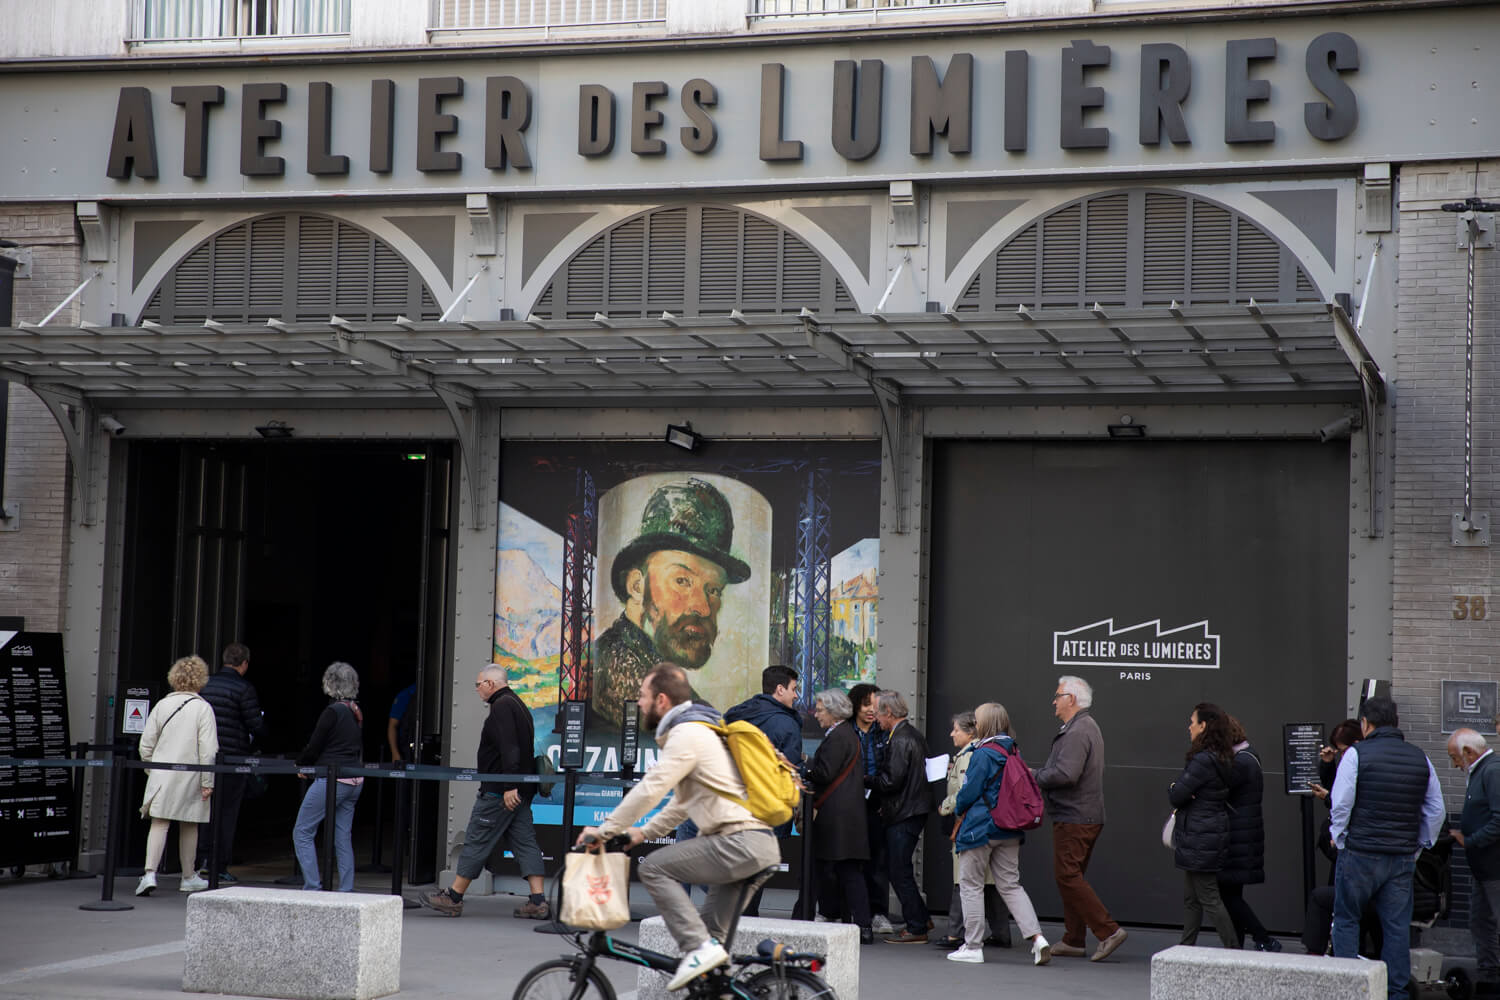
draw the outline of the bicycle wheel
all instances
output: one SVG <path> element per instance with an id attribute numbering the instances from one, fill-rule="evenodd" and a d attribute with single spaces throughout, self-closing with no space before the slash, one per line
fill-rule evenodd
<path id="1" fill-rule="evenodd" d="M 779 974 L 774 970 L 767 969 L 737 984 L 742 992 L 755 1000 L 825 1000 L 838 1000 L 835 992 L 818 976 L 808 971 L 797 969 L 788 969 Z"/>
<path id="2" fill-rule="evenodd" d="M 530 971 L 520 983 L 513 996 L 513 1000 L 616 1000 L 616 995 L 609 981 L 599 969 L 591 968 L 585 980 L 580 981 L 578 975 L 580 963 L 573 959 L 556 959 L 539 965 Z"/>

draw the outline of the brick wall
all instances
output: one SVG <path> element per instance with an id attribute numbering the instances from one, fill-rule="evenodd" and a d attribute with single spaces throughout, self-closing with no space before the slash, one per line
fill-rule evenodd
<path id="1" fill-rule="evenodd" d="M 1500 679 L 1500 609 L 1492 609 L 1497 569 L 1496 549 L 1455 547 L 1451 542 L 1451 516 L 1463 510 L 1464 362 L 1467 257 L 1456 241 L 1456 217 L 1439 206 L 1476 194 L 1476 163 L 1468 162 L 1404 166 L 1400 176 L 1399 317 L 1397 344 L 1393 629 L 1393 688 L 1407 737 L 1426 752 L 1439 773 L 1448 807 L 1455 817 L 1462 805 L 1463 776 L 1448 765 L 1441 719 L 1441 679 Z M 1500 370 L 1500 249 L 1476 251 L 1472 507 L 1493 517 L 1496 545 L 1500 545 L 1500 401 L 1496 394 Z M 1454 924 L 1467 919 L 1468 875 L 1459 851 L 1454 868 Z M 1478 163 L 1478 195 L 1493 200 L 1500 198 L 1500 160 Z M 1454 619 L 1455 596 L 1483 596 L 1487 612 L 1483 620 Z"/>
<path id="2" fill-rule="evenodd" d="M 64 559 L 70 502 L 67 452 L 64 439 L 51 414 L 36 394 L 14 383 L 9 389 L 8 430 L 5 451 L 5 501 L 21 506 L 20 531 L 0 533 L 0 614 L 25 616 L 29 629 L 49 632 L 60 628 L 65 580 Z M 0 206 L 0 235 L 32 249 L 32 276 L 15 282 L 14 321 L 37 322 L 73 291 L 79 281 L 81 246 L 71 205 L 10 205 Z M 57 323 L 77 323 L 77 309 L 71 306 L 53 321 Z"/>

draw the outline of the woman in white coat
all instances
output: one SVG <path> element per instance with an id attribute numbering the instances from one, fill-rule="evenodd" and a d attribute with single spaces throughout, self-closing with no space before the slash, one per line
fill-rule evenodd
<path id="1" fill-rule="evenodd" d="M 196 655 L 179 659 L 168 672 L 168 682 L 174 691 L 156 703 L 146 721 L 139 748 L 141 760 L 161 764 L 212 765 L 218 753 L 217 727 L 212 707 L 197 694 L 208 678 L 207 664 Z M 207 889 L 208 882 L 197 875 L 194 866 L 199 824 L 209 821 L 214 773 L 149 769 L 141 815 L 151 819 L 146 848 L 145 871 L 135 891 L 138 896 L 147 896 L 157 887 L 156 872 L 164 850 L 170 821 L 179 822 L 179 855 L 183 869 L 179 889 L 186 893 Z"/>

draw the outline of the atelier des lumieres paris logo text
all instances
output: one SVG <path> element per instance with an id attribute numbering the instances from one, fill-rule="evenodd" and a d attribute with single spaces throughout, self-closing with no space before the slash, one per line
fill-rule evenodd
<path id="1" fill-rule="evenodd" d="M 1117 629 L 1112 618 L 1053 633 L 1053 664 L 1057 666 L 1099 666 L 1119 668 L 1121 680 L 1150 680 L 1151 669 L 1218 669 L 1220 664 L 1220 635 L 1210 633 L 1207 620 L 1164 630 L 1159 619 Z"/>

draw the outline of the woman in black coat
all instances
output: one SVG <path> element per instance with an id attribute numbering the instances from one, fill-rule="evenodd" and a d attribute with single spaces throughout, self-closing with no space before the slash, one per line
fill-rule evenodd
<path id="1" fill-rule="evenodd" d="M 1271 937 L 1243 896 L 1245 885 L 1264 883 L 1263 771 L 1262 766 L 1240 722 L 1230 715 L 1228 722 L 1233 753 L 1228 797 L 1230 834 L 1228 856 L 1218 875 L 1219 892 L 1233 921 L 1238 943 L 1242 948 L 1246 933 L 1251 935 L 1259 951 L 1278 952 L 1282 950 L 1280 942 Z"/>
<path id="2" fill-rule="evenodd" d="M 842 690 L 831 689 L 815 695 L 814 716 L 827 732 L 806 771 L 816 813 L 813 828 L 814 854 L 820 869 L 820 910 L 831 919 L 847 916 L 860 928 L 861 943 L 873 943 L 872 918 L 862 865 L 870 856 L 866 819 L 860 738 L 850 720 L 854 707 Z"/>
<path id="3" fill-rule="evenodd" d="M 1195 945 L 1205 910 L 1210 915 L 1224 948 L 1237 949 L 1237 940 L 1232 920 L 1219 893 L 1217 875 L 1227 861 L 1229 842 L 1228 792 L 1233 754 L 1226 714 L 1215 705 L 1200 702 L 1191 713 L 1188 729 L 1192 742 L 1183 771 L 1168 790 L 1169 799 L 1176 812 L 1174 851 L 1176 867 L 1184 872 L 1185 922 L 1180 944 Z"/>

